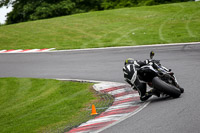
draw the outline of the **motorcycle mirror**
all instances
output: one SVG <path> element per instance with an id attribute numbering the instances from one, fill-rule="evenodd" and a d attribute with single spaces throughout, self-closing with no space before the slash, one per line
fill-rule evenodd
<path id="1" fill-rule="evenodd" d="M 150 59 L 153 59 L 153 57 L 155 54 L 152 50 L 150 53 Z"/>

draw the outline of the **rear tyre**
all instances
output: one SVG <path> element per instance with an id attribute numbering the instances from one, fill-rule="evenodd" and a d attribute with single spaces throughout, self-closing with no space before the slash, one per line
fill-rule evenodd
<path id="1" fill-rule="evenodd" d="M 181 94 L 180 90 L 174 86 L 169 84 L 165 82 L 159 78 L 158 77 L 154 77 L 152 81 L 153 87 L 157 90 L 161 92 L 163 92 L 168 95 L 172 96 L 174 98 L 178 98 Z"/>
<path id="2" fill-rule="evenodd" d="M 180 88 L 181 93 L 184 93 L 184 89 L 180 87 L 179 90 Z"/>

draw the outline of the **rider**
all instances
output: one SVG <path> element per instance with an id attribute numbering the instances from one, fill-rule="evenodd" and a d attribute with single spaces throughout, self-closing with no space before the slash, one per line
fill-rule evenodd
<path id="1" fill-rule="evenodd" d="M 133 88 L 133 89 L 138 91 L 139 92 L 141 101 L 144 101 L 151 97 L 152 95 L 156 95 L 156 96 L 160 97 L 160 93 L 155 90 L 156 89 L 151 89 L 150 91 L 146 92 L 147 88 L 146 83 L 144 83 L 140 82 L 140 81 L 137 76 L 137 72 L 138 73 L 140 72 L 136 70 L 138 70 L 143 66 L 147 65 L 151 63 L 151 60 L 140 61 L 132 59 L 133 58 L 129 58 L 125 60 L 125 63 L 123 69 L 125 81 L 129 83 Z M 180 89 L 181 93 L 185 92 L 184 91 L 184 89 L 179 86 L 176 80 L 176 84 L 179 89 Z M 161 66 L 158 68 L 163 69 L 164 69 L 168 71 L 170 72 L 170 68 L 169 70 L 167 70 L 168 69 Z M 150 84 L 149 84 L 150 86 L 152 85 Z M 135 67 L 132 66 L 134 65 Z"/>
<path id="2" fill-rule="evenodd" d="M 146 83 L 141 83 L 137 77 L 136 78 L 136 74 L 135 76 L 136 80 L 135 78 L 134 83 L 131 82 L 133 75 L 133 73 L 130 73 L 130 69 L 135 69 L 129 65 L 134 64 L 136 69 L 138 69 L 145 65 L 149 64 L 150 62 L 149 60 L 141 61 L 131 59 L 133 58 L 129 58 L 125 60 L 125 63 L 123 69 L 125 81 L 129 83 L 133 88 L 133 89 L 138 91 L 140 96 L 141 101 L 145 101 L 153 95 L 155 95 L 159 97 L 161 95 L 154 89 L 153 89 L 147 92 L 145 91 L 147 90 Z M 133 72 L 138 70 L 131 70 Z M 136 73 L 137 75 L 137 72 Z"/>

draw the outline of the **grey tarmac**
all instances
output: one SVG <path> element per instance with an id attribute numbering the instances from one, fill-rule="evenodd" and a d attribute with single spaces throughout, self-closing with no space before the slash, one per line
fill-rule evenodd
<path id="1" fill-rule="evenodd" d="M 19 54 L 15 53 L 9 54 L 0 54 L 0 77 L 21 77 L 44 78 L 74 79 L 93 80 L 103 81 L 124 82 L 123 77 L 122 69 L 125 59 L 129 57 L 140 60 L 144 60 L 149 58 L 149 53 L 152 49 L 155 53 L 155 59 L 159 59 L 164 66 L 172 69 L 176 76 L 181 86 L 185 88 L 185 92 L 181 97 L 176 99 L 164 98 L 153 98 L 148 101 L 152 102 L 144 109 L 135 115 L 101 132 L 104 133 L 145 133 L 200 133 L 200 90 L 200 44 L 186 44 L 182 45 L 159 46 L 147 47 L 134 47 L 120 48 L 100 49 L 77 51 L 69 51 L 51 52 L 39 53 Z"/>

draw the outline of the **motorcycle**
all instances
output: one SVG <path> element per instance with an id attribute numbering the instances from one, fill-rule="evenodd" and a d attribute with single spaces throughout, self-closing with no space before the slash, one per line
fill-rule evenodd
<path id="1" fill-rule="evenodd" d="M 179 86 L 175 76 L 173 72 L 169 69 L 165 67 L 160 64 L 160 60 L 154 60 L 153 58 L 155 54 L 152 50 L 150 53 L 150 58 L 148 61 L 147 65 L 137 68 L 135 64 L 130 64 L 125 68 L 130 68 L 126 71 L 125 72 L 126 74 L 131 75 L 128 82 L 138 90 L 139 89 L 146 87 L 146 83 L 147 84 L 154 90 L 154 94 L 159 97 L 161 95 L 159 94 L 165 95 L 172 96 L 170 97 L 176 98 L 180 97 L 181 93 L 185 92 L 184 91 L 184 89 Z"/>

